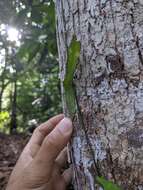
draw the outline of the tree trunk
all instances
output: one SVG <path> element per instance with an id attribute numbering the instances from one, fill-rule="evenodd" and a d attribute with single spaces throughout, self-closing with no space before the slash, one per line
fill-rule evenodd
<path id="1" fill-rule="evenodd" d="M 2 110 L 2 99 L 4 91 L 4 87 L 5 89 L 4 84 L 2 80 L 2 84 L 0 92 L 0 113 Z"/>
<path id="2" fill-rule="evenodd" d="M 126 190 L 143 190 L 143 99 L 143 4 L 142 0 L 134 0 L 128 1 L 122 0 L 118 1 L 112 0 L 56 0 L 57 26 L 57 34 L 60 68 L 60 76 L 63 94 L 63 81 L 65 76 L 67 61 L 67 51 L 74 34 L 81 43 L 81 50 L 80 59 L 75 74 L 74 84 L 75 82 L 78 103 L 82 114 L 81 118 L 77 113 L 74 121 L 74 132 L 72 144 L 72 155 L 75 171 L 74 187 L 78 190 L 93 189 L 101 190 L 95 179 L 97 175 L 104 176 L 106 179 L 111 180 Z M 66 107 L 65 101 L 63 99 L 63 106 Z M 81 125 L 81 120 L 83 120 L 83 125 Z"/>
<path id="3" fill-rule="evenodd" d="M 16 133 L 17 127 L 17 79 L 15 76 L 14 87 L 14 88 L 12 100 L 12 109 L 11 120 L 10 133 L 13 134 L 11 133 Z"/>
<path id="4" fill-rule="evenodd" d="M 2 102 L 3 94 L 5 89 L 9 83 L 10 82 L 6 82 L 5 77 L 6 79 L 6 74 L 7 64 L 7 60 L 8 50 L 9 49 L 5 48 L 5 59 L 4 64 L 5 64 L 2 72 L 0 78 L 0 85 L 1 83 L 0 87 L 1 85 L 0 92 L 0 113 L 2 110 Z M 1 41 L 1 36 L 0 39 Z"/>
<path id="5" fill-rule="evenodd" d="M 1 80 L 2 85 L 1 83 L 0 96 L 0 112 L 2 112 L 3 107 L 3 103 L 2 105 L 3 101 L 3 96 L 4 92 L 10 81 L 9 81 L 5 83 L 4 79 L 2 82 Z"/>

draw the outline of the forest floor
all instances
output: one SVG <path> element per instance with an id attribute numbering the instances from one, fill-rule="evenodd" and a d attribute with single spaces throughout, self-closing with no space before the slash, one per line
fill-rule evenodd
<path id="1" fill-rule="evenodd" d="M 29 136 L 22 134 L 8 135 L 0 133 L 0 190 L 5 190 L 6 185 L 8 181 L 9 176 L 19 156 L 23 149 L 29 138 Z"/>

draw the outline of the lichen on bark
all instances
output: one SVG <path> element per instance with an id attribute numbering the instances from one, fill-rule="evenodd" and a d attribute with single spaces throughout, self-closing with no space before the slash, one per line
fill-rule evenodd
<path id="1" fill-rule="evenodd" d="M 83 117 L 84 129 L 81 125 L 81 119 L 77 114 L 74 121 L 74 132 L 72 148 L 75 167 L 75 189 L 101 189 L 95 182 L 95 177 L 98 173 L 108 179 L 113 181 L 119 185 L 124 189 L 129 190 L 143 190 L 143 112 L 143 23 L 143 4 L 141 0 L 133 0 L 129 1 L 119 0 L 55 0 L 57 17 L 57 35 L 59 55 L 61 87 L 63 93 L 63 83 L 66 71 L 67 57 L 67 50 L 74 34 L 81 43 L 81 53 L 79 63 L 75 73 L 74 83 L 75 83 L 78 102 Z M 66 108 L 64 101 L 63 106 Z"/>

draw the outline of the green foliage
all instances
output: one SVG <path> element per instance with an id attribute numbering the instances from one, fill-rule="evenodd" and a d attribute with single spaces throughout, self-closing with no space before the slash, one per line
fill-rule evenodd
<path id="1" fill-rule="evenodd" d="M 80 42 L 77 41 L 75 37 L 73 37 L 72 41 L 68 49 L 68 55 L 67 64 L 66 73 L 64 81 L 65 96 L 68 109 L 71 116 L 72 118 L 76 110 L 76 105 L 75 92 L 73 86 L 73 81 L 74 75 L 77 65 L 78 60 L 80 55 Z"/>
<path id="2" fill-rule="evenodd" d="M 31 62 L 37 53 L 39 49 L 40 45 L 38 42 L 35 42 L 30 40 L 28 41 L 22 45 L 20 49 L 19 50 L 18 54 L 17 55 L 19 58 L 20 59 L 24 58 L 22 57 L 27 58 L 28 63 L 29 62 Z"/>
<path id="3" fill-rule="evenodd" d="M 105 190 L 121 190 L 121 188 L 116 185 L 112 182 L 107 180 L 102 177 L 97 177 L 96 180 L 104 189 Z"/>
<path id="4" fill-rule="evenodd" d="M 73 82 L 73 79 L 77 64 L 78 59 L 80 55 L 80 42 L 77 41 L 75 37 L 76 36 L 74 36 L 70 45 L 68 49 L 68 53 L 67 66 L 66 74 L 64 82 L 65 87 L 67 85 L 68 85 Z"/>
<path id="5" fill-rule="evenodd" d="M 61 104 L 60 87 L 58 76 L 59 68 L 58 70 L 57 53 L 56 39 L 55 18 L 55 12 L 54 5 L 53 1 L 49 0 L 44 1 L 38 0 L 28 1 L 30 0 L 23 0 L 17 1 L 13 0 L 12 2 L 7 0 L 2 2 L 3 9 L 1 11 L 0 15 L 6 15 L 6 19 L 0 18 L 0 25 L 1 28 L 1 23 L 7 27 L 16 27 L 19 32 L 21 33 L 20 46 L 17 46 L 15 42 L 9 41 L 7 37 L 7 32 L 3 33 L 1 29 L 0 27 L 0 54 L 1 54 L 1 49 L 6 51 L 5 57 L 6 63 L 1 66 L 0 62 L 0 96 L 2 91 L 2 97 L 0 97 L 0 101 L 2 102 L 2 109 L 0 109 L 0 112 L 4 110 L 11 115 L 7 119 L 8 123 L 9 123 L 8 127 L 10 127 L 12 116 L 12 110 L 16 110 L 17 127 L 18 131 L 24 131 L 28 126 L 30 121 L 35 119 L 37 123 L 43 122 L 50 117 L 58 113 L 62 112 Z M 14 91 L 14 84 L 15 80 L 16 82 L 16 104 L 13 103 Z"/>
<path id="6" fill-rule="evenodd" d="M 8 128 L 7 126 L 10 120 L 10 116 L 8 112 L 7 111 L 3 111 L 1 112 L 0 113 L 0 131 L 2 132 L 6 132 Z"/>

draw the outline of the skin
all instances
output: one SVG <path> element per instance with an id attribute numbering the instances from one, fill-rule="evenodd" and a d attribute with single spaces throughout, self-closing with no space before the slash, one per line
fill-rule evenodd
<path id="1" fill-rule="evenodd" d="M 68 170 L 62 171 L 64 166 L 67 161 L 66 146 L 71 137 L 72 131 L 73 129 L 71 120 L 67 118 L 64 118 L 64 114 L 60 114 L 50 119 L 46 122 L 36 128 L 30 140 L 24 149 L 10 177 L 6 190 L 65 190 L 71 180 L 71 168 L 67 169 Z"/>

